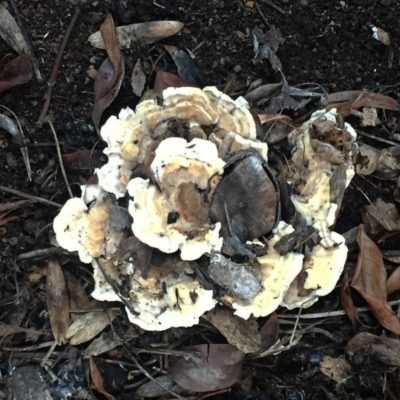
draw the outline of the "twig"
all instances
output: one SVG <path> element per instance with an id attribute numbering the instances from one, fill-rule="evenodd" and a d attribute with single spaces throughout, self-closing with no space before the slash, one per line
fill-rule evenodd
<path id="1" fill-rule="evenodd" d="M 3 186 L 0 186 L 0 191 L 1 191 L 15 195 L 20 197 L 29 199 L 36 202 L 40 202 L 44 204 L 50 205 L 50 206 L 58 208 L 62 208 L 62 205 L 49 200 L 45 199 L 32 195 L 13 189 L 8 188 Z"/>
<path id="2" fill-rule="evenodd" d="M 268 21 L 264 14 L 263 14 L 259 5 L 258 2 L 255 2 L 256 8 L 262 19 L 264 23 L 267 27 L 271 28 L 271 24 Z"/>
<path id="3" fill-rule="evenodd" d="M 45 97 L 45 102 L 42 111 L 38 120 L 37 125 L 41 126 L 46 115 L 49 107 L 52 96 L 53 89 L 56 82 L 58 73 L 61 63 L 63 55 L 66 45 L 75 23 L 78 17 L 80 11 L 80 7 L 76 8 L 73 16 L 67 29 L 61 45 L 56 59 L 51 71 L 49 78 L 47 82 L 48 87 L 45 94 L 44 99 Z"/>
<path id="4" fill-rule="evenodd" d="M 29 156 L 27 148 L 25 144 L 25 139 L 21 124 L 18 118 L 14 112 L 10 109 L 4 105 L 0 105 L 0 107 L 1 107 L 9 111 L 14 117 L 17 122 L 19 129 L 20 136 L 19 138 L 15 137 L 13 138 L 19 140 L 21 147 L 20 149 L 23 157 L 24 162 L 27 172 L 29 180 L 30 181 L 32 181 L 32 173 L 30 163 Z"/>
<path id="5" fill-rule="evenodd" d="M 339 311 L 335 311 L 320 313 L 302 314 L 299 319 L 313 319 L 330 317 L 334 317 L 346 315 L 346 312 L 343 310 L 337 310 Z M 299 315 L 287 314 L 280 314 L 276 316 L 280 317 L 278 318 L 289 319 L 297 319 Z M 367 312 L 371 311 L 371 309 L 367 307 L 359 307 L 361 308 L 357 308 L 358 312 Z M 400 300 L 395 300 L 387 303 L 391 306 L 397 305 L 400 305 Z"/>
<path id="6" fill-rule="evenodd" d="M 51 130 L 53 134 L 56 145 L 57 152 L 59 160 L 60 167 L 70 196 L 72 198 L 74 197 L 71 190 L 63 163 L 62 156 L 59 144 L 57 135 L 53 125 L 49 118 L 46 119 L 46 120 L 50 126 Z"/>
<path id="7" fill-rule="evenodd" d="M 41 367 L 44 367 L 55 349 L 57 345 L 57 343 L 55 340 L 53 343 L 46 354 L 41 363 Z"/>
<path id="8" fill-rule="evenodd" d="M 34 52 L 32 44 L 28 35 L 21 17 L 16 3 L 15 0 L 10 0 L 11 6 L 16 17 L 18 24 L 28 47 L 31 59 L 32 66 L 33 68 L 38 82 L 42 84 L 43 80 L 41 73 L 40 74 L 39 64 Z"/>
<path id="9" fill-rule="evenodd" d="M 41 249 L 40 249 L 20 254 L 16 257 L 17 261 L 22 261 L 36 259 L 41 259 L 57 255 L 63 254 L 71 256 L 71 253 L 63 249 L 56 247 L 51 248 Z"/>
<path id="10" fill-rule="evenodd" d="M 388 144 L 393 146 L 397 146 L 398 144 L 392 141 L 382 138 L 375 136 L 376 135 L 366 133 L 357 129 L 356 128 L 356 132 L 361 135 L 369 138 L 372 139 Z"/>
<path id="11" fill-rule="evenodd" d="M 286 13 L 283 9 L 278 6 L 271 1 L 269 0 L 260 0 L 264 3 L 268 5 L 276 10 L 282 14 L 285 15 Z"/>

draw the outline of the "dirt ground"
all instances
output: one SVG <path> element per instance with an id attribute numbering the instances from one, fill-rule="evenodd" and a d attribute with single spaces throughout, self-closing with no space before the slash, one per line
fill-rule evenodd
<path id="1" fill-rule="evenodd" d="M 110 10 L 117 25 L 156 20 L 180 20 L 186 25 L 182 32 L 155 45 L 138 46 L 126 51 L 126 75 L 117 99 L 104 113 L 102 122 L 125 106 L 135 107 L 139 98 L 132 93 L 130 78 L 133 67 L 139 58 L 145 62 L 148 88 L 152 88 L 156 69 L 177 73 L 174 64 L 161 45 L 168 44 L 194 51 L 203 86 L 215 85 L 222 90 L 231 79 L 236 79 L 235 94 L 244 94 L 250 83 L 261 77 L 266 82 L 277 82 L 280 78 L 273 70 L 254 63 L 253 38 L 251 33 L 255 27 L 268 30 L 265 21 L 279 28 L 285 40 L 278 52 L 287 81 L 293 85 L 315 81 L 331 92 L 355 89 L 375 90 L 398 99 L 400 76 L 400 0 L 354 0 L 336 1 L 314 0 L 280 0 L 245 2 L 238 0 L 157 1 L 153 4 L 145 0 L 96 0 L 80 1 L 20 0 L 17 4 L 27 26 L 44 78 L 48 77 L 64 34 L 78 2 L 82 9 L 66 47 L 49 111 L 53 117 L 62 153 L 104 148 L 95 131 L 90 117 L 93 106 L 93 81 L 86 72 L 91 65 L 99 69 L 106 53 L 91 46 L 87 40 L 89 35 L 98 30 L 106 15 L 106 10 Z M 242 386 L 213 398 L 245 400 L 312 399 L 400 399 L 398 371 L 381 364 L 372 357 L 352 362 L 352 378 L 344 386 L 322 375 L 318 366 L 323 356 L 342 357 L 347 341 L 356 334 L 345 314 L 324 319 L 315 327 L 315 320 L 300 320 L 300 326 L 309 328 L 298 345 L 278 356 L 245 361 Z M 0 320 L 7 324 L 16 323 L 49 332 L 36 341 L 21 332 L 0 343 L 1 398 L 8 398 L 13 383 L 9 378 L 13 368 L 41 363 L 47 348 L 14 353 L 6 348 L 30 346 L 52 340 L 46 305 L 44 280 L 31 280 L 32 273 L 40 273 L 46 259 L 17 260 L 19 255 L 32 251 L 51 248 L 51 223 L 58 211 L 55 207 L 34 203 L 18 212 L 18 218 L 0 227 Z M 29 182 L 19 148 L 5 131 L 0 130 L 0 185 L 63 204 L 69 197 L 60 171 L 53 136 L 47 124 L 40 128 L 35 125 L 42 108 L 46 84 L 33 81 L 1 94 L 0 103 L 13 111 L 21 122 L 27 139 L 33 180 Z M 343 233 L 360 224 L 362 208 L 379 197 L 391 201 L 396 182 L 356 177 L 345 196 L 336 231 Z M 140 399 L 128 385 L 143 380 L 144 376 L 139 373 L 137 378 L 127 377 L 133 362 L 124 356 L 107 353 L 97 360 L 107 391 L 118 399 Z M 51 359 L 59 359 L 57 367 L 66 372 L 62 382 L 78 389 L 88 388 L 87 360 L 81 358 L 84 345 L 66 346 L 57 349 Z M 167 347 L 187 336 L 191 339 L 182 340 L 183 344 L 196 343 L 205 335 L 209 341 L 222 339 L 216 331 L 209 333 L 203 323 L 197 331 L 176 329 L 168 333 L 135 332 L 135 338 L 127 345 L 137 348 L 147 348 L 154 342 Z M 380 126 L 364 129 L 367 133 L 392 140 L 398 129 L 397 118 L 390 128 L 387 123 L 396 114 L 386 113 Z M 307 313 L 342 310 L 337 290 L 313 306 Z M 90 268 L 68 263 L 65 268 L 84 284 L 88 294 L 93 286 Z M 379 334 L 383 331 L 370 314 L 363 313 L 359 330 Z M 89 170 L 78 173 L 67 171 L 73 192 L 79 195 L 79 184 L 92 174 Z M 371 26 L 378 26 L 390 34 L 391 44 L 387 46 L 372 38 Z M 16 54 L 0 39 L 0 71 Z M 153 363 L 157 364 L 160 356 L 138 355 L 138 360 L 151 371 Z M 281 332 L 290 335 L 295 319 L 288 318 L 281 321 Z M 360 141 L 382 148 L 388 145 L 363 136 Z M 73 351 L 77 352 L 75 368 L 64 367 Z M 119 329 L 127 329 L 127 320 L 122 310 L 118 318 Z M 19 199 L 0 190 L 0 203 Z M 354 265 L 356 253 L 350 253 L 348 266 Z M 52 398 L 70 398 L 59 391 Z M 396 249 L 396 243 L 389 242 L 387 248 Z M 96 391 L 95 396 L 86 398 L 105 398 Z"/>

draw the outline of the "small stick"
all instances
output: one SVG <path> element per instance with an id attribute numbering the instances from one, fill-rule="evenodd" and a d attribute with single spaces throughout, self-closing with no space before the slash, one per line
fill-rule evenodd
<path id="1" fill-rule="evenodd" d="M 49 124 L 53 134 L 55 140 L 57 152 L 59 160 L 60 166 L 66 185 L 71 198 L 73 198 L 74 197 L 71 190 L 63 163 L 62 156 L 59 144 L 57 135 L 53 125 L 49 118 L 46 119 Z"/>
<path id="2" fill-rule="evenodd" d="M 53 89 L 56 82 L 59 69 L 61 64 L 62 58 L 66 45 L 75 23 L 78 17 L 80 11 L 80 7 L 76 8 L 73 16 L 67 29 L 61 45 L 56 59 L 51 71 L 49 78 L 47 82 L 48 87 L 45 94 L 44 99 L 45 97 L 45 102 L 42 111 L 38 120 L 37 125 L 41 126 L 46 115 L 49 107 L 52 96 Z"/>
<path id="3" fill-rule="evenodd" d="M 261 17 L 264 23 L 267 27 L 271 28 L 271 25 L 265 16 L 262 12 L 260 7 L 258 3 L 259 2 L 255 2 L 255 3 L 257 10 Z"/>
<path id="4" fill-rule="evenodd" d="M 58 208 L 62 208 L 62 205 L 49 200 L 45 199 L 32 195 L 13 189 L 8 188 L 3 186 L 0 186 L 0 191 L 1 191 L 15 195 L 24 198 L 45 204 Z"/>
<path id="5" fill-rule="evenodd" d="M 11 5 L 14 13 L 16 17 L 17 21 L 27 45 L 29 50 L 29 54 L 31 58 L 32 67 L 33 67 L 38 83 L 42 83 L 43 79 L 39 68 L 39 64 L 34 52 L 33 47 L 22 20 L 16 3 L 15 0 L 10 0 Z"/>
<path id="6" fill-rule="evenodd" d="M 343 310 L 337 310 L 339 311 L 335 311 L 318 313 L 302 314 L 299 319 L 313 319 L 331 317 L 343 316 L 347 313 Z M 287 314 L 280 314 L 279 313 L 278 318 L 289 319 L 297 319 L 299 315 Z M 371 309 L 367 307 L 359 307 L 361 308 L 357 308 L 358 312 L 367 312 L 371 311 Z M 400 300 L 394 300 L 387 303 L 391 306 L 400 304 Z"/>
<path id="7" fill-rule="evenodd" d="M 276 10 L 282 14 L 285 15 L 286 13 L 283 9 L 278 6 L 271 1 L 269 0 L 260 0 L 263 2 Z"/>
<path id="8" fill-rule="evenodd" d="M 39 259 L 45 258 L 57 255 L 70 255 L 72 254 L 60 248 L 56 247 L 51 247 L 53 248 L 40 249 L 20 254 L 17 257 L 17 261 L 22 261 L 26 260 Z"/>

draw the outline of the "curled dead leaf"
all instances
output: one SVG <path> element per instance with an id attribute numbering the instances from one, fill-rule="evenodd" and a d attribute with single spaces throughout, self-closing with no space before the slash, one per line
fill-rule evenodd
<path id="1" fill-rule="evenodd" d="M 64 165 L 67 169 L 74 170 L 88 170 L 92 169 L 99 168 L 105 164 L 106 158 L 102 151 L 98 150 L 82 150 L 74 153 L 66 154 L 62 155 Z"/>
<path id="2" fill-rule="evenodd" d="M 49 261 L 47 268 L 47 275 L 46 288 L 47 306 L 50 319 L 50 323 L 55 340 L 59 344 L 65 343 L 66 339 L 66 335 L 69 323 L 69 304 L 68 293 L 64 276 L 60 264 L 55 258 Z"/>
<path id="3" fill-rule="evenodd" d="M 97 366 L 93 358 L 91 357 L 90 356 L 89 361 L 90 374 L 92 381 L 92 387 L 100 393 L 108 400 L 114 400 L 116 399 L 105 390 L 102 377 L 100 371 Z"/>
<path id="4" fill-rule="evenodd" d="M 348 275 L 349 274 L 345 273 L 342 280 L 340 288 L 340 295 L 342 307 L 351 321 L 354 328 L 355 326 L 358 314 L 358 311 L 353 302 L 350 291 Z"/>
<path id="5" fill-rule="evenodd" d="M 400 289 L 400 265 L 399 268 L 398 266 L 392 274 L 391 274 L 386 283 L 386 288 L 388 296 L 389 295 L 394 292 Z"/>
<path id="6" fill-rule="evenodd" d="M 329 356 L 324 356 L 320 364 L 320 370 L 322 373 L 338 383 L 341 384 L 351 377 L 351 367 L 347 360 L 343 358 L 333 358 Z"/>
<path id="7" fill-rule="evenodd" d="M 108 107 L 116 97 L 120 89 L 124 77 L 125 69 L 125 65 L 124 58 L 120 50 L 113 19 L 111 14 L 107 14 L 106 20 L 102 25 L 100 31 L 103 38 L 108 57 L 101 65 L 98 72 L 95 77 L 94 85 L 95 99 L 92 114 L 92 119 L 97 129 L 99 125 L 100 119 L 104 109 Z"/>
<path id="8" fill-rule="evenodd" d="M 228 342 L 236 347 L 245 353 L 252 353 L 258 351 L 261 344 L 261 339 L 257 323 L 254 319 L 245 320 L 234 315 L 232 311 L 225 308 L 215 308 L 215 309 L 203 315 L 203 317 L 219 330 L 222 335 L 224 335 Z"/>
<path id="9" fill-rule="evenodd" d="M 347 355 L 351 357 L 357 352 L 361 352 L 367 355 L 372 356 L 384 364 L 399 367 L 400 365 L 400 341 L 397 339 L 393 339 L 382 336 L 378 336 L 367 333 L 360 333 L 351 339 L 348 343 L 345 350 Z"/>
<path id="10" fill-rule="evenodd" d="M 32 79 L 33 75 L 33 71 L 31 63 L 31 59 L 29 55 L 22 51 L 22 54 L 9 62 L 5 65 L 0 82 L 0 93 L 6 90 L 8 90 L 18 85 L 24 84 L 28 82 Z"/>
<path id="11" fill-rule="evenodd" d="M 386 272 L 381 252 L 377 246 L 368 236 L 365 232 L 363 225 L 360 225 L 359 234 L 357 239 L 360 249 L 358 258 L 351 286 L 364 298 L 373 313 L 382 326 L 396 334 L 400 334 L 400 322 L 398 317 L 391 309 L 387 302 L 386 285 Z"/>
<path id="12" fill-rule="evenodd" d="M 240 374 L 245 354 L 234 346 L 227 344 L 208 344 L 203 345 L 192 346 L 186 349 L 201 352 L 201 355 L 197 357 L 171 357 L 170 364 L 170 374 L 174 381 L 187 390 L 191 390 L 197 392 L 206 392 L 228 388 L 238 381 Z"/>
<path id="13" fill-rule="evenodd" d="M 176 21 L 150 21 L 152 22 L 147 22 L 117 27 L 116 31 L 120 49 L 128 49 L 135 43 L 139 42 L 144 45 L 153 43 L 178 33 L 184 27 L 183 23 Z M 92 46 L 102 49 L 106 48 L 101 32 L 97 32 L 89 36 L 88 39 Z"/>
<path id="14" fill-rule="evenodd" d="M 159 98 L 163 99 L 163 91 L 170 87 L 198 87 L 192 83 L 185 80 L 171 73 L 162 70 L 158 70 L 157 72 L 153 89 Z"/>

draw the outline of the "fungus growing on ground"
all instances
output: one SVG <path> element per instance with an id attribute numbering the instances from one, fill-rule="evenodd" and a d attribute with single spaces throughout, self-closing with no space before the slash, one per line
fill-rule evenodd
<path id="1" fill-rule="evenodd" d="M 282 305 L 290 308 L 311 305 L 320 297 L 332 291 L 342 271 L 347 254 L 344 238 L 329 228 L 334 224 L 344 191 L 354 174 L 352 163 L 355 133 L 348 124 L 341 125 L 335 110 L 320 110 L 292 133 L 289 139 L 294 148 L 283 177 L 293 190 L 290 200 L 297 216 L 291 219 L 280 214 L 280 190 L 275 175 L 267 163 L 268 145 L 256 140 L 256 126 L 246 101 L 242 98 L 234 100 L 213 87 L 199 88 L 167 88 L 163 94 L 164 102 L 159 106 L 155 100 L 146 100 L 138 104 L 135 111 L 123 109 L 117 117 L 111 117 L 102 128 L 101 134 L 108 146 L 103 152 L 109 156 L 109 162 L 98 170 L 99 186 L 82 186 L 82 198 L 69 199 L 53 223 L 59 245 L 70 251 L 78 251 L 82 262 L 91 262 L 94 268 L 95 290 L 92 294 L 97 300 L 122 301 L 126 308 L 130 321 L 147 330 L 159 330 L 196 324 L 203 313 L 211 310 L 219 300 L 232 307 L 237 315 L 243 318 L 266 316 Z M 128 211 L 118 200 L 129 197 Z M 123 254 L 122 260 L 112 256 L 116 254 Z"/>

